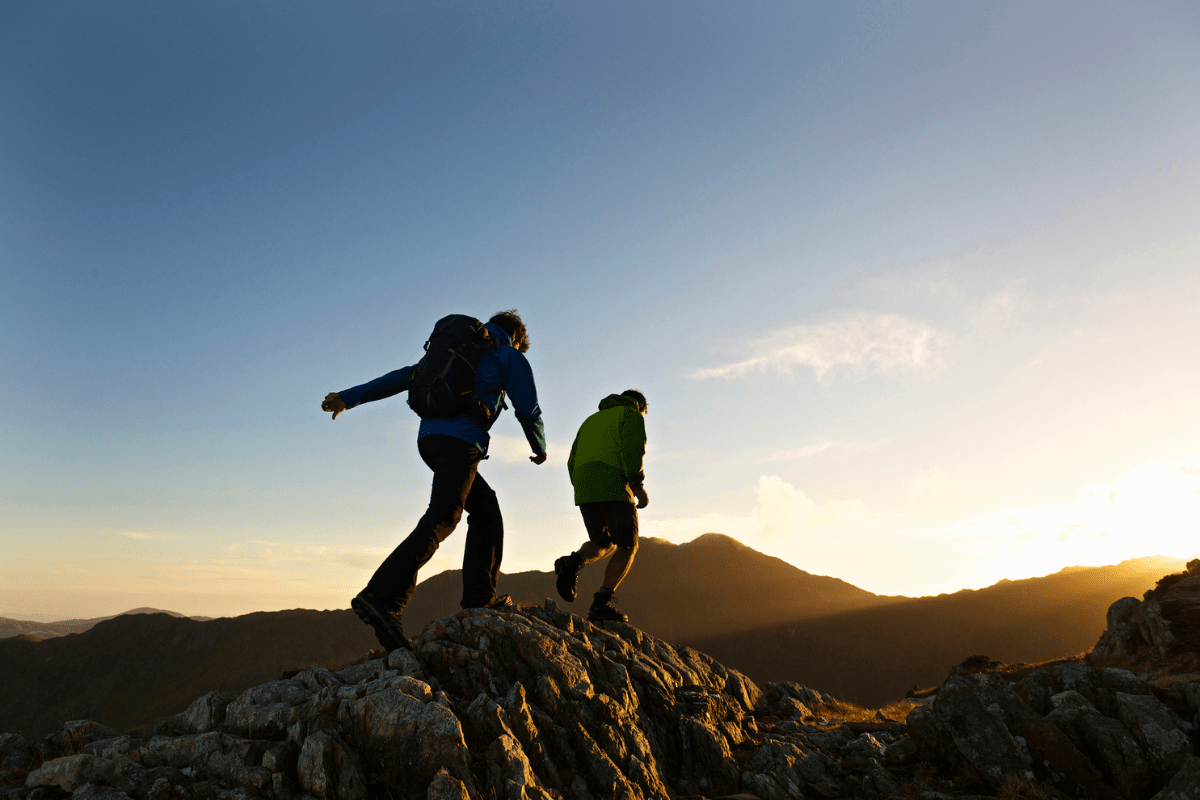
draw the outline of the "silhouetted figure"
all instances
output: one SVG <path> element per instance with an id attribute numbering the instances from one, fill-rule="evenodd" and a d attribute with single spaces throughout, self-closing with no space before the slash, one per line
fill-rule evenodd
<path id="1" fill-rule="evenodd" d="M 495 594 L 503 550 L 503 523 L 497 496 L 477 470 L 490 442 L 488 430 L 505 407 L 506 393 L 534 453 L 529 460 L 538 465 L 546 462 L 546 444 L 533 374 L 524 354 L 530 344 L 524 323 L 514 309 L 494 315 L 478 334 L 489 344 L 478 357 L 470 413 L 440 418 L 423 418 L 418 433 L 418 453 L 434 473 L 428 508 L 410 535 L 387 558 L 351 604 L 358 617 L 372 626 L 381 645 L 388 650 L 407 646 L 400 615 L 415 591 L 418 570 L 429 561 L 442 541 L 453 532 L 465 509 L 468 516 L 464 558 L 462 608 L 497 608 L 512 605 L 508 596 Z M 321 407 L 335 418 L 341 411 L 398 394 L 414 384 L 418 364 L 388 373 L 368 383 L 326 396 Z"/>
<path id="2" fill-rule="evenodd" d="M 615 591 L 628 572 L 638 548 L 638 509 L 648 506 L 648 496 L 644 488 L 643 462 L 646 442 L 644 419 L 648 407 L 642 392 L 630 389 L 619 395 L 610 395 L 600 402 L 599 411 L 586 418 L 577 433 L 568 462 L 568 469 L 574 489 L 575 501 L 580 510 L 589 539 L 578 551 L 555 560 L 556 588 L 566 601 L 574 601 L 577 595 L 578 574 L 584 565 L 611 555 L 600 591 L 596 592 L 587 616 L 592 621 L 628 620 L 615 606 Z"/>

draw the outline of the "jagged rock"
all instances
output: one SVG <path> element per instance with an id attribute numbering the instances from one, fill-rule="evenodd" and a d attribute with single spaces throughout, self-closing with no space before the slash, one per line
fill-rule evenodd
<path id="1" fill-rule="evenodd" d="M 1171 623 L 1163 614 L 1163 610 L 1159 601 L 1151 600 L 1139 604 L 1132 612 L 1132 620 L 1136 625 L 1143 640 L 1147 642 L 1152 652 L 1159 657 L 1164 657 L 1175 650 L 1175 637 L 1171 629 Z"/>
<path id="2" fill-rule="evenodd" d="M 227 707 L 236 696 L 232 694 L 213 691 L 206 694 L 192 702 L 186 710 L 161 727 L 158 732 L 170 735 L 193 734 L 204 733 L 220 729 L 225 721 Z"/>
<path id="3" fill-rule="evenodd" d="M 1127 728 L 1118 721 L 1098 714 L 1082 715 L 1075 724 L 1093 759 L 1101 768 L 1110 782 L 1122 797 L 1132 800 L 1150 797 L 1154 791 L 1151 769 L 1139 744 Z"/>
<path id="4" fill-rule="evenodd" d="M 126 755 L 133 745 L 132 737 L 122 735 L 111 739 L 104 739 L 90 743 L 82 747 L 83 751 L 100 757 L 113 759 L 120 755 Z"/>
<path id="5" fill-rule="evenodd" d="M 226 706 L 224 722 L 220 726 L 225 732 L 257 739 L 282 739 L 288 736 L 290 727 L 303 716 L 302 706 L 312 698 L 313 692 L 301 683 L 293 680 L 279 680 L 248 689 Z"/>
<path id="6" fill-rule="evenodd" d="M 1162 790 L 1153 796 L 1152 800 L 1196 800 L 1200 795 L 1200 758 L 1192 756 L 1183 765 Z"/>
<path id="7" fill-rule="evenodd" d="M 258 791 L 271 782 L 271 773 L 259 765 L 265 744 L 214 731 L 209 733 L 174 737 L 156 736 L 147 741 L 133 744 L 127 752 L 128 757 L 145 767 L 171 766 L 187 774 L 189 770 L 196 776 Z"/>
<path id="8" fill-rule="evenodd" d="M 848 781 L 854 792 L 854 796 L 862 800 L 891 800 L 900 792 L 900 785 L 892 775 L 878 762 L 871 762 L 861 776 L 852 776 Z"/>
<path id="9" fill-rule="evenodd" d="M 800 762 L 804 755 L 800 748 L 793 743 L 774 740 L 769 740 L 762 745 L 748 763 L 741 779 L 741 788 L 748 793 L 756 794 L 765 800 L 787 800 L 791 798 L 803 798 L 805 781 L 801 775 Z"/>
<path id="10" fill-rule="evenodd" d="M 1050 698 L 1060 690 L 1050 673 L 1044 670 L 1038 670 L 1018 681 L 1014 688 L 1018 695 L 1037 713 L 1043 716 L 1051 712 L 1052 708 Z"/>
<path id="11" fill-rule="evenodd" d="M 952 677 L 989 671 L 993 671 L 996 669 L 1004 666 L 1003 662 L 996 661 L 985 655 L 974 655 L 965 659 L 958 664 L 951 667 L 948 677 Z"/>
<path id="12" fill-rule="evenodd" d="M 43 743 L 43 747 L 48 747 L 58 751 L 65 755 L 77 753 L 85 745 L 103 739 L 120 736 L 122 732 L 89 720 L 72 720 L 64 723 L 61 729 L 47 737 Z"/>
<path id="13" fill-rule="evenodd" d="M 492 743 L 487 753 L 488 781 L 495 797 L 507 800 L 542 800 L 550 797 L 538 783 L 536 776 L 522 748 L 516 739 L 506 734 L 503 734 Z"/>
<path id="14" fill-rule="evenodd" d="M 440 769 L 427 789 L 426 800 L 470 800 L 468 791 L 462 781 L 450 775 L 445 769 Z"/>
<path id="15" fill-rule="evenodd" d="M 74 790 L 71 796 L 73 800 L 131 800 L 130 795 L 122 791 L 111 787 L 99 786 L 88 783 Z"/>
<path id="16" fill-rule="evenodd" d="M 116 765 L 111 761 L 88 754 L 79 754 L 59 758 L 46 762 L 36 769 L 28 773 L 25 782 L 26 789 L 41 786 L 56 786 L 66 792 L 71 792 L 87 783 L 108 784 L 116 774 Z"/>
<path id="17" fill-rule="evenodd" d="M 0 787 L 12 784 L 23 784 L 26 776 L 31 770 L 37 767 L 42 760 L 37 757 L 36 749 L 19 734 L 7 733 L 0 733 Z"/>
<path id="18" fill-rule="evenodd" d="M 475 782 L 469 771 L 470 756 L 461 726 L 444 695 L 434 696 L 428 685 L 411 677 L 396 674 L 375 679 L 366 685 L 361 697 L 343 700 L 337 712 L 337 723 L 361 754 L 372 781 L 410 792 L 423 791 L 443 767 L 474 791 Z"/>
<path id="19" fill-rule="evenodd" d="M 308 737 L 298 757 L 297 771 L 300 788 L 319 800 L 365 800 L 367 796 L 366 781 L 361 763 L 356 753 L 347 746 L 339 733 L 322 730 Z"/>
<path id="20" fill-rule="evenodd" d="M 1117 693 L 1118 717 L 1141 745 L 1151 767 L 1161 781 L 1174 774 L 1192 754 L 1191 742 L 1178 721 L 1165 705 L 1153 696 L 1136 696 Z"/>
<path id="21" fill-rule="evenodd" d="M 884 751 L 884 757 L 888 764 L 899 765 L 909 762 L 916 756 L 919 748 L 911 736 L 902 736 L 894 742 L 886 747 Z"/>
<path id="22" fill-rule="evenodd" d="M 677 783 L 680 794 L 710 796 L 727 794 L 737 790 L 739 777 L 728 738 L 705 717 L 688 716 L 680 721 L 680 736 L 683 749 L 683 760 L 680 779 Z"/>
<path id="23" fill-rule="evenodd" d="M 753 709 L 759 712 L 776 716 L 782 719 L 803 719 L 813 716 L 810 707 L 818 706 L 833 699 L 817 691 L 792 682 L 778 682 L 770 685 L 765 693 L 761 693 Z"/>
<path id="24" fill-rule="evenodd" d="M 1200 565 L 1190 561 L 1186 572 L 1164 577 L 1140 602 L 1135 598 L 1122 598 L 1111 606 L 1108 613 L 1107 626 L 1089 657 L 1090 664 L 1114 656 L 1131 656 L 1145 653 L 1161 658 L 1185 651 L 1200 652 Z"/>
<path id="25" fill-rule="evenodd" d="M 1142 603 L 1136 597 L 1125 597 L 1113 603 L 1107 611 L 1107 626 L 1090 655 L 1090 659 L 1096 659 L 1117 656 L 1132 655 L 1147 645 L 1147 641 L 1143 636 L 1140 627 L 1134 617 L 1135 612 Z"/>
<path id="26" fill-rule="evenodd" d="M 1033 673 L 1014 686 L 994 672 L 967 672 L 951 678 L 928 704 L 913 708 L 904 726 L 884 719 L 838 724 L 832 698 L 793 682 L 761 686 L 690 648 L 676 648 L 622 622 L 594 625 L 549 603 L 539 608 L 465 611 L 434 622 L 412 639 L 412 647 L 335 671 L 315 667 L 234 695 L 207 694 L 149 736 L 125 735 L 92 723 L 74 722 L 40 743 L 0 735 L 0 800 L 64 800 L 68 790 L 85 800 L 363 800 L 368 797 L 439 800 L 658 800 L 671 797 L 842 798 L 882 800 L 909 790 L 901 785 L 925 760 L 951 776 L 967 764 L 996 788 L 1010 775 L 1050 783 L 1065 796 L 1093 800 L 1148 800 L 1156 790 L 1186 792 L 1196 766 L 1183 717 L 1200 713 L 1200 682 L 1153 690 L 1128 671 L 1067 663 Z M 56 776 L 54 757 L 75 758 L 76 772 L 64 789 Z"/>
<path id="27" fill-rule="evenodd" d="M 1172 585 L 1157 598 L 1163 618 L 1170 621 L 1170 630 L 1174 638 L 1177 650 L 1200 651 L 1200 569 L 1189 569 L 1188 577 Z"/>
<path id="28" fill-rule="evenodd" d="M 1018 742 L 1008 730 L 998 707 L 986 704 L 981 696 L 981 691 L 994 690 L 995 686 L 988 679 L 1003 680 L 987 674 L 975 674 L 948 679 L 930 708 L 961 758 L 971 765 L 984 780 L 997 788 L 1006 775 L 1014 775 L 1029 780 L 1033 779 L 1031 756 L 1023 742 Z M 936 736 L 938 746 L 944 746 L 944 736 Z M 919 721 L 918 728 L 925 730 Z"/>

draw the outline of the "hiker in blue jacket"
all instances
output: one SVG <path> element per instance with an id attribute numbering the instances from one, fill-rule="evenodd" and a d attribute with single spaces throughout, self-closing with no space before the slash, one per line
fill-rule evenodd
<path id="1" fill-rule="evenodd" d="M 485 327 L 499 345 L 483 352 L 475 376 L 475 395 L 489 414 L 486 424 L 465 415 L 448 418 L 429 418 L 421 420 L 418 436 L 418 453 L 434 473 L 429 507 L 412 532 L 377 569 L 366 588 L 351 601 L 352 608 L 363 621 L 372 626 L 381 645 L 388 650 L 409 645 L 401 625 L 401 613 L 415 592 L 418 570 L 429 561 L 442 541 L 453 532 L 465 509 L 468 517 L 463 569 L 463 594 L 461 605 L 465 608 L 501 608 L 512 604 L 508 596 L 495 594 L 503 547 L 503 522 L 496 494 L 477 471 L 480 461 L 486 457 L 490 427 L 505 407 L 506 393 L 532 450 L 531 462 L 542 465 L 547 457 L 544 431 L 532 370 L 524 355 L 530 344 L 525 326 L 515 309 L 494 314 Z M 320 406 L 336 418 L 341 412 L 367 402 L 385 399 L 406 390 L 416 365 L 405 367 L 353 388 L 328 394 Z"/>

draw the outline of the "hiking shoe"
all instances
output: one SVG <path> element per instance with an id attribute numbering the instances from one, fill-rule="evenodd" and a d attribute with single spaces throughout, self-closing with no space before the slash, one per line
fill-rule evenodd
<path id="1" fill-rule="evenodd" d="M 389 611 L 371 594 L 365 590 L 357 595 L 351 602 L 351 608 L 362 621 L 372 627 L 380 645 L 387 651 L 409 647 L 408 639 L 404 636 L 400 616 Z"/>
<path id="2" fill-rule="evenodd" d="M 612 621 L 627 622 L 628 616 L 620 612 L 615 605 L 615 595 L 609 594 L 605 596 L 598 592 L 589 610 L 587 617 L 589 621 L 596 622 Z"/>
<path id="3" fill-rule="evenodd" d="M 484 608 L 496 610 L 502 610 L 512 608 L 514 604 L 509 595 L 504 594 L 495 595 L 487 602 L 479 604 L 462 605 L 463 608 Z"/>
<path id="4" fill-rule="evenodd" d="M 568 602 L 573 602 L 577 596 L 577 587 L 579 573 L 583 566 L 582 561 L 578 556 L 573 554 L 556 559 L 554 563 L 554 568 L 556 575 L 556 588 L 561 597 Z"/>

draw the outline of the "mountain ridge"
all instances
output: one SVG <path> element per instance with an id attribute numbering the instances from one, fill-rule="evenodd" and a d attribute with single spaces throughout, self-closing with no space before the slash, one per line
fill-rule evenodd
<path id="1" fill-rule="evenodd" d="M 178 618 L 187 618 L 199 621 L 210 621 L 213 617 L 201 616 L 189 617 L 178 612 L 147 607 L 139 607 L 118 614 L 93 618 L 75 618 L 44 622 L 17 619 L 0 616 L 0 639 L 18 636 L 31 636 L 41 640 L 84 632 L 100 622 L 122 616 L 159 613 Z"/>
<path id="2" fill-rule="evenodd" d="M 890 701 L 915 685 L 930 685 L 943 677 L 948 666 L 976 654 L 1027 662 L 1073 654 L 1088 647 L 1101 632 L 1107 606 L 1124 595 L 1139 595 L 1162 574 L 1161 561 L 1149 558 L 923 598 L 881 598 L 837 579 L 811 575 L 718 534 L 696 546 L 649 543 L 643 567 L 648 588 L 620 592 L 620 602 L 635 624 L 650 635 L 702 650 L 759 681 L 796 680 L 855 702 Z M 0 729 L 47 730 L 69 718 L 85 716 L 123 728 L 145 725 L 179 710 L 196 695 L 210 690 L 237 691 L 290 669 L 352 661 L 376 645 L 370 630 L 352 612 L 293 609 L 199 622 L 167 615 L 115 616 L 80 634 L 37 642 L 24 637 L 0 639 L 0 663 L 5 663 L 10 680 L 0 684 Z M 736 589 L 750 596 L 755 614 L 741 618 L 743 627 L 712 634 L 695 620 L 715 592 L 695 578 L 717 571 Z M 405 621 L 410 636 L 456 612 L 461 583 L 459 571 L 446 571 L 423 582 L 409 611 L 427 614 L 425 621 L 407 611 Z M 804 607 L 796 618 L 778 621 L 779 610 L 762 601 L 763 586 L 736 576 L 769 572 L 774 569 L 775 587 L 798 579 L 821 605 Z M 536 605 L 555 595 L 553 574 L 532 572 L 501 576 L 501 588 L 519 600 Z M 1006 607 L 1028 607 L 1019 624 L 1003 615 L 991 620 L 984 611 L 1000 594 Z M 654 564 L 673 559 L 683 580 L 654 583 Z M 1062 582 L 1097 583 L 1080 601 L 1062 599 Z M 664 593 L 683 592 L 674 611 L 663 611 Z M 123 685 L 141 686 L 141 695 L 118 702 Z M 712 556 L 714 563 L 701 569 L 690 561 L 697 554 Z M 585 613 L 588 595 L 575 604 L 577 617 Z M 582 576 L 599 584 L 600 568 Z M 138 672 L 124 663 L 132 659 L 144 661 Z"/>

